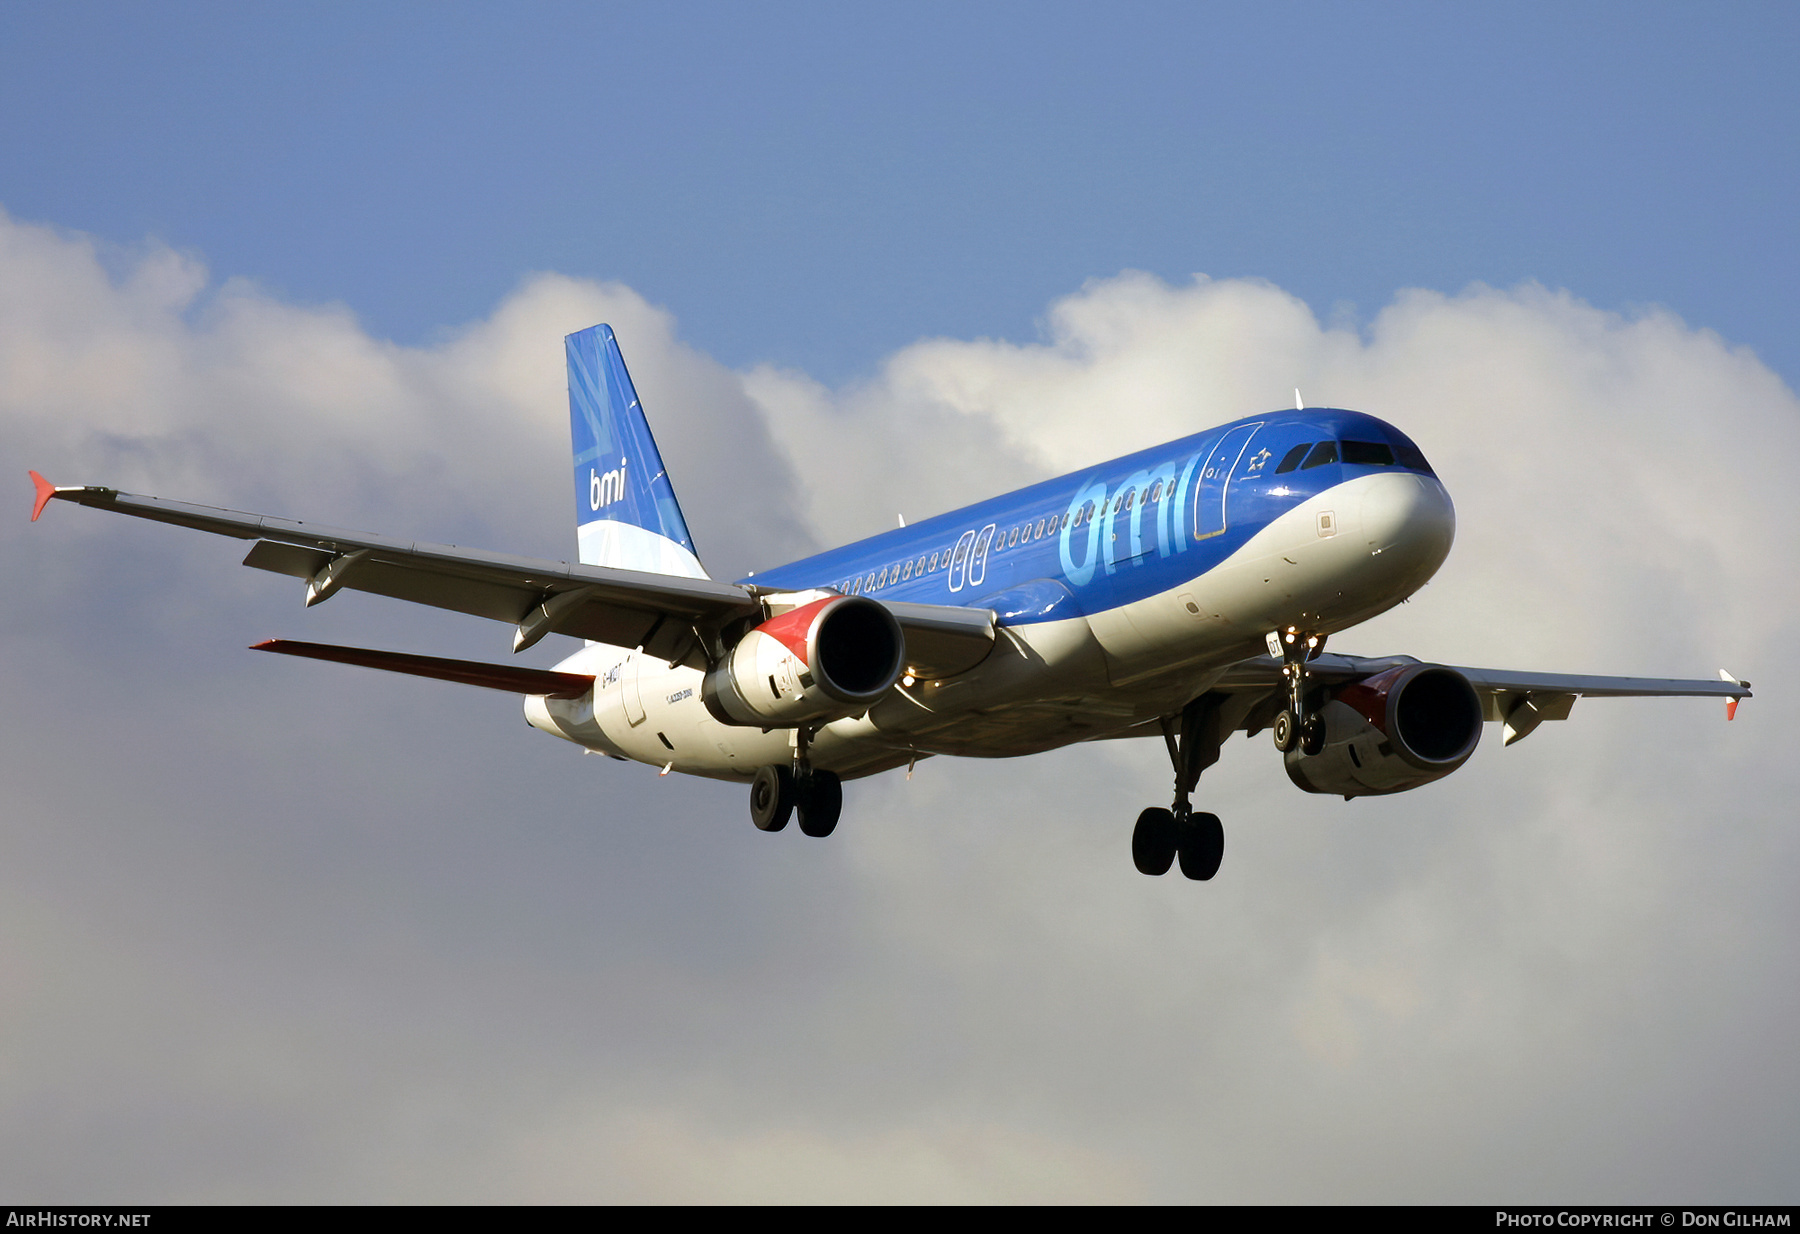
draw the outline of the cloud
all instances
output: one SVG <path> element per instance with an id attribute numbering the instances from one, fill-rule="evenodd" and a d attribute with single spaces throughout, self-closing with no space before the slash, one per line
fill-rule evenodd
<path id="1" fill-rule="evenodd" d="M 116 486 L 176 493 L 212 504 L 262 504 L 341 524 L 403 515 L 422 538 L 454 539 L 479 530 L 511 539 L 535 534 L 541 555 L 567 554 L 570 497 L 560 475 L 569 440 L 561 336 L 602 319 L 615 324 L 673 472 L 683 478 L 691 519 L 717 572 L 731 574 L 810 547 L 790 510 L 795 483 L 733 375 L 676 339 L 673 319 L 627 288 L 544 274 L 527 279 L 489 318 L 449 333 L 435 348 L 405 348 L 368 336 L 344 307 L 289 305 L 238 279 L 214 288 L 198 259 L 156 247 L 137 255 L 103 254 L 92 241 L 0 218 L 0 259 L 8 293 L 0 322 L 0 408 L 19 447 L 31 447 L 50 476 L 101 475 Z M 733 497 L 750 480 L 767 493 L 757 520 L 747 523 Z M 106 257 L 127 266 L 122 278 L 108 279 Z"/>
<path id="2" fill-rule="evenodd" d="M 510 698 L 235 651 L 266 633 L 499 657 L 506 630 L 352 595 L 303 613 L 294 587 L 233 565 L 237 545 L 68 507 L 2 526 L 6 808 L 0 846 L 0 1183 L 43 1201 L 556 1199 L 1781 1200 L 1791 1197 L 1797 951 L 1790 694 L 1797 534 L 1779 506 L 1800 403 L 1754 356 L 1657 308 L 1620 316 L 1543 287 L 1402 292 L 1366 326 L 1322 325 L 1301 301 L 1266 282 L 1105 278 L 1050 306 L 1037 341 L 926 340 L 891 355 L 868 382 L 835 390 L 794 371 L 729 371 L 682 341 L 674 317 L 625 288 L 542 274 L 432 346 L 406 349 L 369 336 L 343 308 L 292 305 L 161 248 L 111 252 L 85 238 L 0 218 L 0 412 L 23 511 L 23 472 L 551 556 L 569 546 L 560 335 L 604 318 L 616 326 L 703 551 L 721 574 L 780 560 L 1291 399 L 1366 409 L 1417 438 L 1457 499 L 1460 539 L 1448 566 L 1413 602 L 1340 640 L 1346 650 L 1569 671 L 1704 675 L 1723 662 L 1759 686 L 1729 728 L 1711 703 L 1590 701 L 1509 751 L 1491 734 L 1463 772 L 1408 795 L 1348 803 L 1296 793 L 1265 740 L 1232 742 L 1201 788 L 1230 833 L 1225 871 L 1209 886 L 1137 876 L 1126 853 L 1130 819 L 1169 791 L 1160 751 L 1119 742 L 1006 763 L 944 760 L 853 786 L 832 840 L 755 833 L 736 790 L 588 758 L 525 729 Z"/>

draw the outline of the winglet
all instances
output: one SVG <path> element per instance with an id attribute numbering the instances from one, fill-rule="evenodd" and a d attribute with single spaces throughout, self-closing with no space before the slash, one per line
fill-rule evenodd
<path id="1" fill-rule="evenodd" d="M 56 487 L 39 473 L 31 469 L 28 473 L 34 484 L 36 491 L 36 497 L 31 516 L 31 521 L 36 522 L 48 501 L 55 496 Z"/>
<path id="2" fill-rule="evenodd" d="M 1727 670 L 1721 669 L 1718 674 L 1722 680 L 1733 685 L 1740 686 L 1748 690 L 1750 686 L 1749 682 L 1738 679 Z M 1728 722 L 1734 719 L 1737 708 L 1740 701 L 1740 697 L 1730 697 L 1726 703 L 1726 717 Z"/>

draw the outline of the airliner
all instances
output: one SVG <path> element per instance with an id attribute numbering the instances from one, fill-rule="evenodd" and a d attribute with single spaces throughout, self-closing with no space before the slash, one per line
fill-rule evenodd
<path id="1" fill-rule="evenodd" d="M 34 522 L 53 498 L 253 542 L 243 564 L 304 580 L 308 607 L 347 588 L 481 616 L 513 626 L 514 653 L 557 633 L 584 643 L 552 670 L 275 639 L 254 648 L 518 692 L 530 726 L 611 758 L 748 785 L 754 826 L 780 832 L 794 815 L 806 836 L 830 836 L 842 810 L 842 782 L 897 769 L 935 755 L 1008 758 L 1101 739 L 1161 738 L 1172 764 L 1173 802 L 1140 813 L 1130 841 L 1137 870 L 1207 881 L 1219 870 L 1226 836 L 1218 816 L 1192 808 L 1198 780 L 1230 734 L 1269 731 L 1291 782 L 1303 791 L 1354 798 L 1407 791 L 1446 777 L 1468 761 L 1488 720 L 1501 724 L 1507 745 L 1568 714 L 1578 697 L 1675 695 L 1725 698 L 1728 719 L 1750 686 L 1722 669 L 1716 681 L 1512 672 L 1327 653 L 1326 640 L 1403 602 L 1428 581 L 1450 553 L 1456 523 L 1451 498 L 1416 443 L 1393 425 L 1358 411 L 1302 406 L 1248 417 L 735 581 L 716 581 L 704 568 L 612 329 L 604 324 L 566 336 L 578 561 L 549 561 L 397 539 L 85 486 L 55 486 L 34 471 Z"/>

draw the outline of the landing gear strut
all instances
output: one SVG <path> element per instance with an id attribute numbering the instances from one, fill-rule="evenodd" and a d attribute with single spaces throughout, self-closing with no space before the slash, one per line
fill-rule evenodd
<path id="1" fill-rule="evenodd" d="M 1148 808 L 1139 815 L 1133 836 L 1133 859 L 1138 871 L 1151 876 L 1165 874 L 1179 856 L 1181 872 L 1189 879 L 1204 881 L 1212 878 L 1221 864 L 1224 850 L 1224 831 L 1217 815 L 1192 811 L 1190 796 L 1202 771 L 1217 761 L 1221 737 L 1217 704 L 1203 697 L 1186 704 L 1179 716 L 1179 732 L 1169 719 L 1164 719 L 1164 735 L 1175 773 L 1175 795 L 1171 808 Z"/>
<path id="2" fill-rule="evenodd" d="M 1272 737 L 1277 749 L 1285 754 L 1298 746 L 1304 754 L 1315 755 L 1322 751 L 1326 738 L 1323 718 L 1306 708 L 1306 662 L 1322 654 L 1327 636 L 1309 635 L 1295 628 L 1269 634 L 1270 654 L 1279 654 L 1283 662 L 1283 677 L 1288 689 L 1289 707 L 1277 715 L 1272 725 Z"/>
<path id="3" fill-rule="evenodd" d="M 751 819 L 759 830 L 771 832 L 782 830 L 796 811 L 802 833 L 812 837 L 828 837 L 835 829 L 841 812 L 842 792 L 840 780 L 835 773 L 813 768 L 807 755 L 810 733 L 803 727 L 795 731 L 793 766 L 770 765 L 759 769 L 751 785 Z"/>

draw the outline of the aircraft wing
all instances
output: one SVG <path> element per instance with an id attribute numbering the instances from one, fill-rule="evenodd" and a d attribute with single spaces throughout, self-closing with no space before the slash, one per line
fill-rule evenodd
<path id="1" fill-rule="evenodd" d="M 1727 700 L 1733 715 L 1736 700 L 1751 696 L 1749 684 L 1721 670 L 1719 679 L 1671 679 L 1540 673 L 1446 665 L 1468 679 L 1482 701 L 1484 720 L 1505 722 L 1507 745 L 1521 739 L 1544 720 L 1565 720 L 1577 697 L 1631 697 L 1664 696 L 1713 697 Z M 1261 655 L 1234 665 L 1212 688 L 1233 693 L 1266 692 L 1269 696 L 1247 710 L 1243 727 L 1253 733 L 1266 725 L 1283 704 L 1281 660 Z M 1323 684 L 1345 683 L 1419 661 L 1409 656 L 1370 658 L 1323 654 L 1307 664 L 1308 677 Z"/>
<path id="2" fill-rule="evenodd" d="M 645 651 L 671 661 L 704 655 L 711 634 L 738 618 L 760 619 L 764 610 L 754 589 L 731 583 L 532 558 L 397 539 L 316 524 L 120 492 L 99 486 L 54 486 L 33 471 L 37 492 L 34 521 L 51 498 L 254 542 L 243 564 L 307 580 L 307 604 L 318 603 L 341 589 L 357 590 L 515 624 L 514 651 L 522 650 L 552 632 Z M 889 605 L 908 639 L 909 657 L 936 677 L 964 670 L 985 657 L 994 642 L 992 611 L 917 604 Z"/>
<path id="3" fill-rule="evenodd" d="M 308 603 L 318 603 L 340 589 L 358 590 L 517 624 L 516 651 L 552 631 L 676 658 L 695 648 L 694 624 L 714 628 L 733 617 L 758 615 L 761 606 L 747 589 L 726 583 L 507 555 L 455 546 L 413 542 L 311 523 L 129 494 L 102 487 L 56 487 L 46 497 L 41 481 L 39 509 L 51 498 L 255 542 L 244 561 L 246 565 L 308 580 Z"/>

